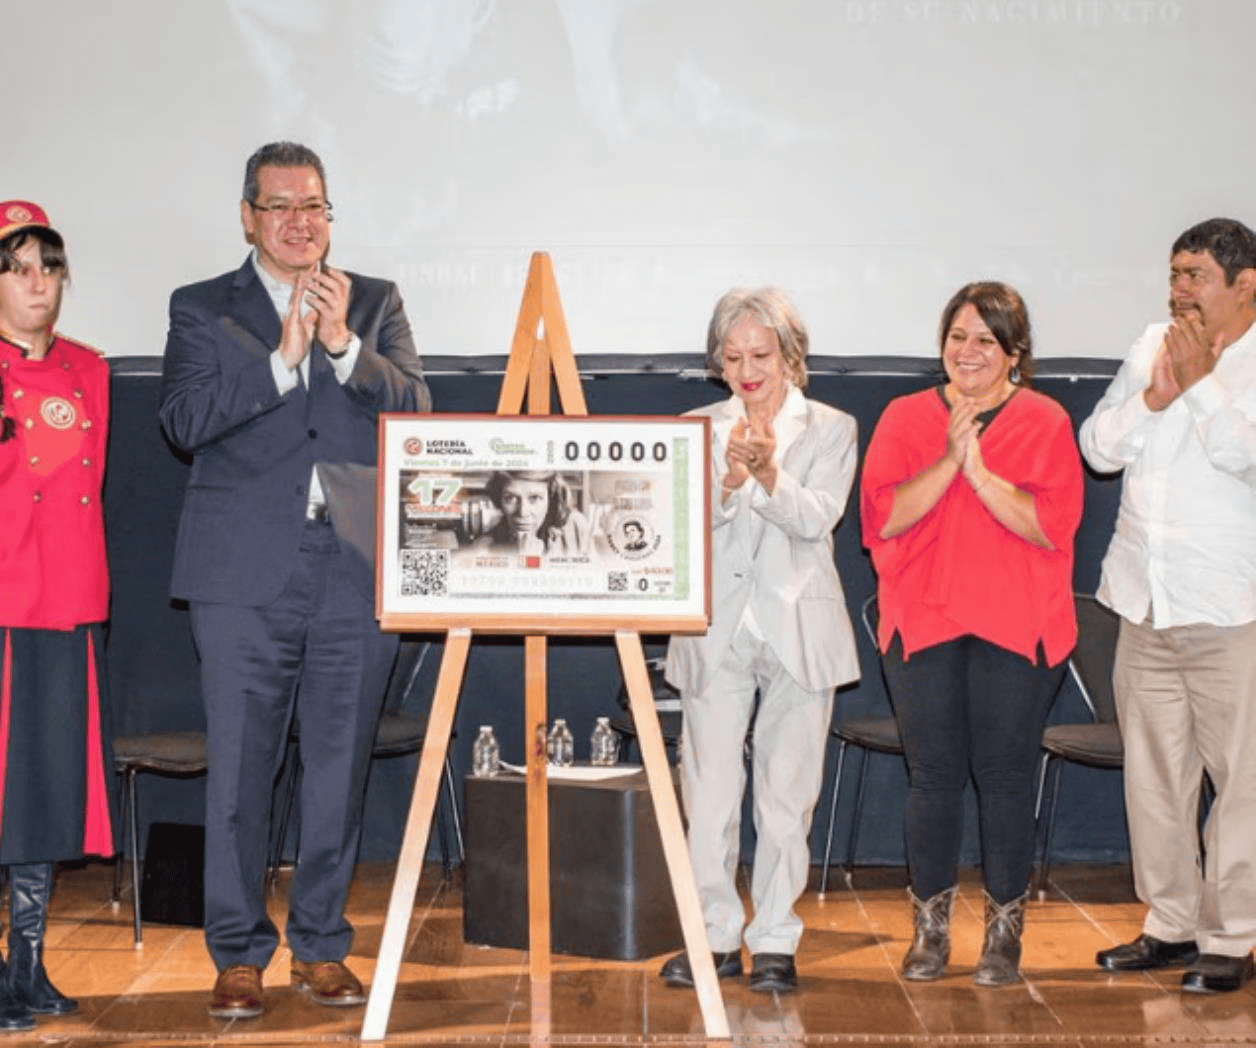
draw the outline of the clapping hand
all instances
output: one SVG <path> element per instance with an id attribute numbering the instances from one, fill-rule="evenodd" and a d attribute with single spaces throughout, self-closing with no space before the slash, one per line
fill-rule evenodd
<path id="1" fill-rule="evenodd" d="M 1184 391 L 1210 373 L 1214 368 L 1222 348 L 1222 335 L 1218 336 L 1210 342 L 1199 317 L 1192 313 L 1177 317 L 1166 332 L 1162 355 L 1167 355 L 1173 378 L 1179 391 Z M 1155 369 L 1153 365 L 1153 382 L 1155 378 Z"/>
<path id="2" fill-rule="evenodd" d="M 730 435 L 725 455 L 727 471 L 723 481 L 725 491 L 738 490 L 750 476 L 748 443 L 746 439 L 747 426 L 743 418 L 736 422 Z"/>
<path id="3" fill-rule="evenodd" d="M 740 487 L 752 475 L 770 493 L 774 489 L 776 470 L 774 458 L 777 443 L 770 419 L 765 421 L 762 429 L 741 419 L 737 422 L 730 435 L 726 456 L 729 469 L 723 487 L 732 490 Z"/>
<path id="4" fill-rule="evenodd" d="M 964 396 L 957 396 L 951 408 L 947 436 L 947 454 L 956 465 L 967 472 L 969 455 L 976 446 L 980 427 L 977 417 L 980 409 L 977 400 Z"/>
<path id="5" fill-rule="evenodd" d="M 298 277 L 290 299 L 288 311 L 284 319 L 279 349 L 280 357 L 284 365 L 290 370 L 297 368 L 308 354 L 318 319 L 317 315 L 313 310 L 301 317 L 300 306 L 305 294 L 311 274 L 307 271 Z"/>
<path id="6" fill-rule="evenodd" d="M 1158 352 L 1152 365 L 1149 383 L 1144 392 L 1144 400 L 1148 408 L 1153 411 L 1162 411 L 1177 398 L 1181 390 L 1174 375 L 1168 346 L 1164 344 Z"/>
<path id="7" fill-rule="evenodd" d="M 347 324 L 347 312 L 351 288 L 350 280 L 344 272 L 327 266 L 310 272 L 306 290 L 307 296 L 317 320 L 317 337 L 325 348 L 334 353 L 339 353 L 346 349 L 352 334 Z"/>
<path id="8" fill-rule="evenodd" d="M 977 401 L 966 397 L 958 397 L 952 407 L 948 433 L 948 455 L 961 470 L 975 492 L 983 487 L 990 478 L 990 473 L 985 464 L 978 437 L 982 427 L 978 418 L 981 408 Z"/>

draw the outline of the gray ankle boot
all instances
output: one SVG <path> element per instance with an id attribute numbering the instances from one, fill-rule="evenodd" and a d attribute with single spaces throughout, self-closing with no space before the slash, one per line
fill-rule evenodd
<path id="1" fill-rule="evenodd" d="M 995 987 L 1008 985 L 1020 979 L 1019 965 L 1025 908 L 1028 892 L 1004 904 L 1000 904 L 983 891 L 985 902 L 985 938 L 982 953 L 972 977 L 976 986 Z"/>
<path id="2" fill-rule="evenodd" d="M 944 973 L 950 952 L 949 927 L 953 903 L 957 890 L 956 885 L 937 893 L 924 902 L 920 901 L 909 887 L 908 892 L 914 911 L 915 935 L 902 963 L 902 974 L 905 979 L 916 981 L 929 981 L 939 979 Z"/>

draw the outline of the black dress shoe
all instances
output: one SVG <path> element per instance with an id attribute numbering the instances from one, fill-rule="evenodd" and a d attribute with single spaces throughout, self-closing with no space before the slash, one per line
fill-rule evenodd
<path id="1" fill-rule="evenodd" d="M 668 960 L 660 971 L 660 975 L 668 986 L 690 988 L 695 986 L 690 962 L 686 952 L 681 952 Z M 713 952 L 712 957 L 715 967 L 717 978 L 722 979 L 737 977 L 743 975 L 743 968 L 740 950 L 726 952 Z"/>
<path id="2" fill-rule="evenodd" d="M 788 954 L 762 953 L 752 955 L 753 964 L 749 982 L 750 989 L 760 992 L 791 992 L 797 989 L 797 975 L 793 956 Z"/>
<path id="3" fill-rule="evenodd" d="M 1200 955 L 1182 976 L 1182 991 L 1201 993 L 1227 993 L 1237 991 L 1253 978 L 1256 969 L 1251 953 L 1238 957 L 1206 953 Z"/>
<path id="4" fill-rule="evenodd" d="M 1142 933 L 1138 938 L 1129 943 L 1098 952 L 1095 961 L 1100 967 L 1110 971 L 1140 971 L 1192 964 L 1200 956 L 1195 941 L 1166 942 Z"/>

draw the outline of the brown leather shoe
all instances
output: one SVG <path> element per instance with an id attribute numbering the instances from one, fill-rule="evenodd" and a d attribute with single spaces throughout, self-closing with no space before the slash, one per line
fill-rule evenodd
<path id="1" fill-rule="evenodd" d="M 340 961 L 303 962 L 293 958 L 291 964 L 291 983 L 317 1004 L 335 1007 L 344 1007 L 364 1004 L 367 999 L 362 985 L 355 975 Z"/>
<path id="2" fill-rule="evenodd" d="M 232 965 L 222 970 L 217 977 L 208 1011 L 211 1016 L 218 1018 L 254 1018 L 263 1015 L 261 968 L 253 965 Z"/>

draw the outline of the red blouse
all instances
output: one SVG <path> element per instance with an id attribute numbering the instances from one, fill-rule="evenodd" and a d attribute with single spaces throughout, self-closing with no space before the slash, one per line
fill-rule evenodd
<path id="1" fill-rule="evenodd" d="M 105 360 L 92 350 L 57 335 L 43 361 L 27 360 L 18 348 L 0 338 L 0 380 L 3 384 L 3 416 L 14 420 L 13 437 L 0 443 L 0 627 L 70 630 L 80 624 L 104 621 L 108 614 L 109 584 L 101 500 L 109 409 L 109 369 Z"/>
<path id="2" fill-rule="evenodd" d="M 1069 415 L 1055 401 L 1030 389 L 1021 389 L 1006 403 L 979 437 L 983 460 L 992 472 L 1034 496 L 1039 525 L 1055 549 L 1046 550 L 1014 534 L 991 515 L 960 472 L 932 510 L 906 532 L 886 540 L 879 535 L 892 509 L 895 487 L 918 473 L 946 453 L 949 413 L 936 388 L 892 400 L 878 422 L 865 457 L 861 486 L 861 512 L 864 543 L 870 551 L 879 579 L 878 645 L 885 652 L 896 631 L 901 635 L 904 656 L 963 635 L 974 635 L 1034 661 L 1041 640 L 1049 665 L 1058 665 L 1074 647 L 1077 632 L 1072 592 L 1073 548 L 1083 505 L 1083 473 Z"/>

